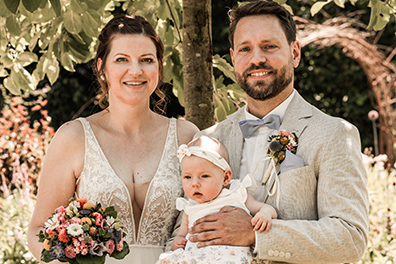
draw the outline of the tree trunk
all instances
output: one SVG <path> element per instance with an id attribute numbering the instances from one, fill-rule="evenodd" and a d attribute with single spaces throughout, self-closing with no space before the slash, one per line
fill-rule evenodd
<path id="1" fill-rule="evenodd" d="M 207 128 L 215 123 L 214 115 L 213 90 L 213 72 L 212 59 L 213 53 L 212 49 L 211 26 L 211 0 L 183 0 L 183 80 L 185 103 L 185 107 L 186 119 L 192 122 L 201 129 Z"/>

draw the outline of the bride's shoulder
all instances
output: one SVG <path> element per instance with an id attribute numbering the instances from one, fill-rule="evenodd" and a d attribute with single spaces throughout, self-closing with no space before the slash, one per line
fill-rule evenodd
<path id="1" fill-rule="evenodd" d="M 67 122 L 60 126 L 56 133 L 54 137 L 51 141 L 51 145 L 61 145 L 64 147 L 74 147 L 77 145 L 83 145 L 84 141 L 84 132 L 83 127 L 81 122 L 77 120 L 73 120 Z"/>
<path id="2" fill-rule="evenodd" d="M 177 127 L 178 143 L 179 145 L 184 144 L 186 144 L 192 140 L 194 136 L 199 130 L 197 126 L 191 122 L 184 119 L 177 119 Z"/>

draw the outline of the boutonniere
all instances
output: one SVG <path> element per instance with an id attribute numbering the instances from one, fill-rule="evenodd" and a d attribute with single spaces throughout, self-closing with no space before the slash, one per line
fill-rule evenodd
<path id="1" fill-rule="evenodd" d="M 269 178 L 271 174 L 278 174 L 279 169 L 279 165 L 285 160 L 286 152 L 288 149 L 291 153 L 296 154 L 298 143 L 298 139 L 295 133 L 290 133 L 285 130 L 281 130 L 279 134 L 271 135 L 268 140 L 269 143 L 267 148 L 266 153 L 271 159 L 270 163 L 265 172 L 262 181 L 262 185 L 265 185 Z"/>
<path id="2" fill-rule="evenodd" d="M 295 133 L 290 133 L 285 130 L 281 130 L 279 134 L 271 135 L 268 140 L 269 144 L 267 148 L 266 154 L 269 154 L 274 160 L 276 165 L 281 164 L 284 160 L 286 156 L 286 150 L 288 150 L 292 153 L 295 154 L 297 150 L 298 144 L 298 139 Z"/>

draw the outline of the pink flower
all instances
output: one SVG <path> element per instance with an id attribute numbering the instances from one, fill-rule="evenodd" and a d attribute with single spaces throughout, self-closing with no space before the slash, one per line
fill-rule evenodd
<path id="1" fill-rule="evenodd" d="M 56 209 L 56 213 L 61 213 L 65 214 L 66 213 L 66 209 L 62 206 L 61 206 Z"/>
<path id="2" fill-rule="evenodd" d="M 290 133 L 285 130 L 281 130 L 283 131 L 280 131 L 280 136 L 285 136 L 289 137 L 289 136 L 293 138 L 294 141 L 295 139 L 294 135 Z"/>
<path id="3" fill-rule="evenodd" d="M 373 121 L 378 119 L 379 115 L 379 113 L 375 110 L 371 110 L 368 114 L 368 118 Z"/>
<path id="4" fill-rule="evenodd" d="M 116 250 L 120 252 L 121 251 L 123 250 L 123 238 L 121 238 L 120 242 L 116 244 Z"/>
<path id="5" fill-rule="evenodd" d="M 76 217 L 74 217 L 71 219 L 71 223 L 74 224 L 81 224 L 81 219 Z"/>
<path id="6" fill-rule="evenodd" d="M 75 258 L 76 254 L 76 252 L 73 246 L 67 246 L 64 251 L 65 256 L 68 258 Z"/>
<path id="7" fill-rule="evenodd" d="M 107 252 L 110 256 L 112 254 L 115 248 L 115 244 L 113 240 L 112 239 L 108 240 L 105 244 L 106 249 L 107 247 Z"/>
<path id="8" fill-rule="evenodd" d="M 95 217 L 95 222 L 96 226 L 101 226 L 102 221 L 103 219 L 102 215 L 96 212 L 95 212 L 91 214 L 93 215 L 91 216 Z"/>

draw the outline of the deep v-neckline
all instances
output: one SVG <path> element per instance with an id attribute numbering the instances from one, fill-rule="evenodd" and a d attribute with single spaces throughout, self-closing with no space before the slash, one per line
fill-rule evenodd
<path id="1" fill-rule="evenodd" d="M 136 230 L 135 223 L 134 210 L 131 195 L 127 186 L 124 181 L 120 178 L 111 165 L 106 156 L 101 146 L 98 141 L 96 136 L 88 120 L 84 119 L 87 122 L 89 131 L 92 135 L 92 137 L 100 152 L 100 154 L 105 162 L 106 165 L 111 171 L 117 180 L 122 185 L 124 190 L 125 190 L 129 197 L 128 202 L 129 206 L 131 209 L 131 213 L 133 229 L 134 237 L 133 236 L 134 241 L 137 241 L 140 231 L 142 224 L 143 214 L 145 210 L 148 205 L 147 203 L 148 195 L 152 187 L 152 184 L 155 178 L 157 178 L 159 174 L 159 170 L 163 164 L 165 156 L 166 151 L 166 147 L 169 143 L 171 136 L 171 125 L 172 119 L 169 119 L 168 126 L 165 143 L 164 144 L 162 154 L 156 170 L 153 177 L 150 182 L 145 196 L 141 215 L 139 221 L 139 226 Z"/>

